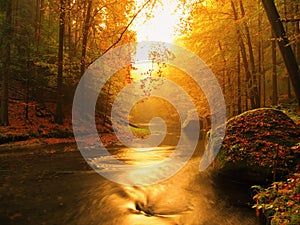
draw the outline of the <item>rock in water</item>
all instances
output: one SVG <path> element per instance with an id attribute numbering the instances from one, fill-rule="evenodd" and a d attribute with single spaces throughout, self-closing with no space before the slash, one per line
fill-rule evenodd
<path id="1" fill-rule="evenodd" d="M 246 181 L 265 182 L 274 178 L 274 173 L 276 173 L 277 178 L 295 170 L 298 161 L 297 157 L 299 154 L 294 151 L 296 145 L 300 143 L 300 128 L 285 114 L 282 111 L 269 108 L 259 108 L 261 109 L 250 110 L 230 119 L 226 125 L 226 134 L 223 141 L 221 149 L 215 161 L 215 166 L 223 172 L 241 181 Z"/>

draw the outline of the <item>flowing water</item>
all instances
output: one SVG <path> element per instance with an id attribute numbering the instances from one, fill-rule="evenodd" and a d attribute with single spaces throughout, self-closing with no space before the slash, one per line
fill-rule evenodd
<path id="1" fill-rule="evenodd" d="M 185 166 L 178 173 L 166 180 L 160 183 L 150 185 L 130 186 L 118 184 L 103 178 L 98 187 L 91 190 L 87 190 L 83 195 L 83 201 L 78 203 L 79 213 L 76 209 L 76 215 L 71 215 L 73 221 L 75 220 L 77 224 L 121 225 L 201 225 L 228 224 L 237 225 L 239 224 L 248 225 L 260 224 L 253 210 L 243 205 L 248 197 L 247 189 L 240 184 L 230 183 L 229 187 L 223 180 L 215 181 L 209 172 L 199 172 L 198 166 L 204 147 L 204 141 L 200 140 L 193 156 Z M 110 152 L 114 155 L 95 162 L 101 164 L 104 169 L 113 170 L 115 165 L 110 162 L 112 156 L 129 164 L 152 163 L 163 159 L 169 156 L 174 150 L 174 146 L 177 142 L 176 135 L 170 133 L 160 147 L 145 149 L 131 149 L 124 147 L 110 148 Z M 118 176 L 125 176 L 126 179 L 143 180 L 143 174 L 135 173 L 134 176 L 128 170 Z M 230 193 L 233 198 L 228 198 L 221 194 L 224 188 L 225 193 Z M 239 201 L 240 204 L 234 204 Z M 160 173 L 164 173 L 163 169 Z"/>

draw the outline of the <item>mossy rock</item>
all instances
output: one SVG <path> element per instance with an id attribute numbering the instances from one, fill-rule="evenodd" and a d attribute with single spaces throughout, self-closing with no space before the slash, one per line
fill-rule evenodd
<path id="1" fill-rule="evenodd" d="M 226 133 L 220 150 L 214 164 L 222 173 L 230 174 L 238 180 L 247 180 L 261 183 L 262 180 L 269 181 L 273 178 L 274 167 L 276 167 L 276 176 L 278 179 L 295 170 L 298 161 L 299 153 L 294 151 L 295 147 L 300 141 L 300 128 L 285 114 L 279 110 L 268 108 L 261 108 L 245 112 L 229 120 L 226 125 Z"/>

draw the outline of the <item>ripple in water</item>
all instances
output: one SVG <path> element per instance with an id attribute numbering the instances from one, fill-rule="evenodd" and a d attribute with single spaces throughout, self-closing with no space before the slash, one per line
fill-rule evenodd
<path id="1" fill-rule="evenodd" d="M 68 217 L 68 224 L 113 225 L 149 225 L 153 224 L 158 225 L 215 225 L 219 224 L 232 225 L 252 225 L 259 224 L 255 217 L 253 212 L 246 208 L 242 209 L 233 206 L 228 202 L 221 198 L 216 191 L 213 180 L 208 172 L 199 173 L 198 169 L 199 161 L 199 156 L 194 156 L 185 167 L 174 176 L 167 180 L 159 184 L 144 186 L 125 186 L 117 184 L 100 177 L 94 188 L 89 190 L 82 195 L 82 200 L 71 212 L 71 219 Z M 130 159 L 129 163 L 134 163 L 134 159 L 140 162 L 142 153 L 133 153 L 140 155 L 136 159 L 130 155 L 130 151 L 123 149 L 118 154 L 125 157 L 124 160 Z M 168 155 L 168 151 L 172 151 L 172 148 L 165 149 L 161 148 L 162 154 L 157 149 L 151 159 L 160 159 L 162 155 Z M 141 174 L 134 177 L 128 177 L 128 179 L 142 179 Z M 160 157 L 154 155 L 159 153 Z M 203 149 L 203 143 L 200 143 Z"/>

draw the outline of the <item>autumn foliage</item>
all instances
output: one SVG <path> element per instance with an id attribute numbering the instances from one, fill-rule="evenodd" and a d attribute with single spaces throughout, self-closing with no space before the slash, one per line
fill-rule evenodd
<path id="1" fill-rule="evenodd" d="M 238 116 L 234 117 L 228 121 L 226 133 L 221 149 L 216 161 L 216 166 L 220 168 L 237 165 L 253 169 L 257 169 L 263 171 L 271 177 L 277 174 L 276 173 L 281 175 L 286 174 L 294 170 L 297 163 L 297 154 L 299 154 L 299 148 L 296 147 L 300 140 L 300 129 L 288 116 L 281 111 L 267 108 L 259 109 L 248 111 Z"/>
<path id="2" fill-rule="evenodd" d="M 285 225 L 295 225 L 300 224 L 300 204 L 299 206 L 300 198 L 300 173 L 292 174 L 286 181 L 274 182 L 269 188 L 265 188 L 258 186 L 253 186 L 258 192 L 254 197 L 256 204 L 252 207 L 256 209 L 258 215 L 262 212 L 266 217 L 267 221 L 272 225 L 278 225 L 276 224 Z"/>

